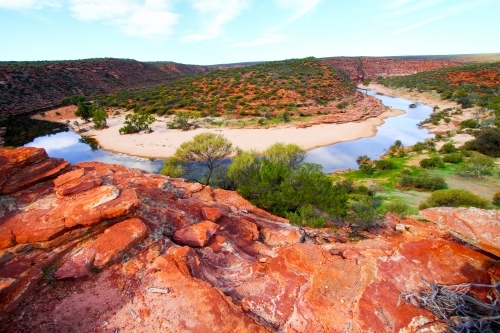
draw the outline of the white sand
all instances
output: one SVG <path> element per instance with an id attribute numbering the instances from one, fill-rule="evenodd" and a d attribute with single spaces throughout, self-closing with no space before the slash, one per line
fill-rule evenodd
<path id="1" fill-rule="evenodd" d="M 94 137 L 103 149 L 138 156 L 152 158 L 165 158 L 173 155 L 181 143 L 191 140 L 196 135 L 203 132 L 209 132 L 222 134 L 236 146 L 244 150 L 254 149 L 261 152 L 276 142 L 295 143 L 305 150 L 310 150 L 322 146 L 333 144 L 344 141 L 350 141 L 365 137 L 370 137 L 376 135 L 376 126 L 383 124 L 386 118 L 400 115 L 406 112 L 392 109 L 376 117 L 360 122 L 354 122 L 342 124 L 325 124 L 304 128 L 297 128 L 292 125 L 263 129 L 256 129 L 202 128 L 186 131 L 167 129 L 165 121 L 157 121 L 151 126 L 153 133 L 143 133 L 120 135 L 118 129 L 122 126 L 125 115 L 121 115 L 108 118 L 108 128 L 103 130 L 93 130 L 83 133 L 83 135 Z"/>

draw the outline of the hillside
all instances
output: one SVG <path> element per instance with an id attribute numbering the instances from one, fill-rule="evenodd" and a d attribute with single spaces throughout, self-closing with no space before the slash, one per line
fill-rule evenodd
<path id="1" fill-rule="evenodd" d="M 380 76 L 396 76 L 413 74 L 425 71 L 471 63 L 478 63 L 485 62 L 500 61 L 500 54 L 480 54 L 476 55 L 418 56 L 384 57 L 335 57 L 321 59 L 326 63 L 345 72 L 350 78 L 359 82 L 366 78 L 374 79 Z"/>
<path id="2" fill-rule="evenodd" d="M 390 87 L 404 87 L 421 91 L 426 90 L 434 90 L 441 95 L 442 99 L 449 99 L 458 102 L 464 108 L 470 107 L 476 105 L 482 106 L 500 112 L 500 97 L 498 97 L 500 90 L 500 62 L 494 63 L 482 63 L 458 66 L 419 73 L 412 75 L 388 78 L 380 78 L 378 82 Z"/>
<path id="3" fill-rule="evenodd" d="M 168 63 L 144 63 L 132 60 L 106 58 L 71 61 L 9 62 L 0 62 L 0 115 L 20 114 L 35 110 L 57 106 L 63 97 L 79 94 L 89 96 L 93 94 L 106 94 L 117 91 L 122 88 L 147 87 L 163 83 L 180 76 L 207 71 L 207 67 Z"/>
<path id="4" fill-rule="evenodd" d="M 328 112 L 346 107 L 349 103 L 349 99 L 354 97 L 356 91 L 353 82 L 341 72 L 332 68 L 316 58 L 307 58 L 263 63 L 252 66 L 213 71 L 192 77 L 181 78 L 171 83 L 147 89 L 131 89 L 104 97 L 100 102 L 105 105 L 126 107 L 137 111 L 154 112 L 158 114 L 170 114 L 178 110 L 193 111 L 213 115 L 217 114 L 262 115 L 297 107 L 307 107 Z"/>

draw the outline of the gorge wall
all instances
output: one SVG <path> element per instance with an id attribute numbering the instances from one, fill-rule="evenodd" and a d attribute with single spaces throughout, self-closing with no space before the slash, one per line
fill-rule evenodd
<path id="1" fill-rule="evenodd" d="M 124 88 L 148 87 L 164 83 L 181 76 L 208 71 L 207 67 L 164 62 L 160 63 L 147 63 L 131 60 L 106 58 L 88 60 L 49 62 L 22 62 L 0 63 L 0 116 L 26 113 L 35 110 L 41 110 L 59 105 L 62 98 L 77 94 L 89 96 L 93 94 L 105 94 L 117 91 Z"/>
<path id="2" fill-rule="evenodd" d="M 482 223 L 478 233 L 474 234 L 474 220 L 488 216 L 487 223 L 499 227 L 500 216 L 479 210 L 468 210 L 453 214 L 449 211 L 432 210 L 425 216 L 439 224 L 387 216 L 383 225 L 364 232 L 352 242 L 353 230 L 347 225 L 334 229 L 299 228 L 250 204 L 236 193 L 119 166 L 93 162 L 72 165 L 60 159 L 49 158 L 43 149 L 19 148 L 0 152 L 0 332 L 295 332 L 445 332 L 446 325 L 429 312 L 406 302 L 401 292 L 416 292 L 424 287 L 424 280 L 443 284 L 467 282 L 489 283 L 498 280 L 500 272 L 496 256 L 470 246 L 453 236 L 453 227 L 463 225 L 469 239 L 477 239 L 488 226 Z M 499 247 L 499 240 L 490 238 L 475 243 L 486 251 Z"/>

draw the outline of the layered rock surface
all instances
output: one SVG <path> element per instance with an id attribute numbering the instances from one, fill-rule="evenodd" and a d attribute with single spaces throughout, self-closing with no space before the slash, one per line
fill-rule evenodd
<path id="1" fill-rule="evenodd" d="M 11 332 L 160 332 L 429 332 L 443 328 L 432 314 L 404 301 L 400 291 L 414 292 L 423 287 L 422 279 L 436 283 L 491 282 L 497 258 L 456 242 L 448 230 L 432 224 L 386 217 L 386 225 L 354 242 L 349 242 L 350 229 L 298 229 L 284 220 L 255 207 L 235 193 L 124 167 L 93 162 L 81 163 L 53 173 L 48 172 L 34 184 L 23 183 L 20 173 L 48 160 L 44 151 L 36 148 L 24 148 L 13 150 L 0 150 L 0 188 L 16 176 L 23 185 L 20 189 L 0 196 L 0 331 Z"/>

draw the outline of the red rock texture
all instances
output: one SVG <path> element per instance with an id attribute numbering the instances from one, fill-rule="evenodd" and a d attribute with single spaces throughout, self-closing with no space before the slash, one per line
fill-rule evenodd
<path id="1" fill-rule="evenodd" d="M 488 252 L 500 257 L 500 211 L 496 210 L 487 210 L 475 208 L 461 208 L 439 207 L 437 208 L 431 208 L 421 211 L 421 214 L 427 219 L 437 224 L 442 228 L 450 232 L 455 236 L 468 243 Z"/>
<path id="2" fill-rule="evenodd" d="M 177 244 L 190 246 L 193 247 L 201 247 L 205 246 L 218 229 L 219 227 L 218 225 L 212 222 L 208 221 L 202 221 L 194 225 L 176 231 L 173 236 L 173 239 Z"/>
<path id="3" fill-rule="evenodd" d="M 0 331 L 11 332 L 267 332 L 429 332 L 444 328 L 433 314 L 404 301 L 400 292 L 416 292 L 424 287 L 422 280 L 443 284 L 467 282 L 490 283 L 500 277 L 497 258 L 456 241 L 447 228 L 388 215 L 384 225 L 374 233 L 364 232 L 365 239 L 349 243 L 350 228 L 329 229 L 296 228 L 286 221 L 257 208 L 234 192 L 216 189 L 120 166 L 91 162 L 77 164 L 66 174 L 0 197 L 4 209 L 0 213 L 0 313 Z M 88 177 L 101 180 L 100 184 L 88 189 L 79 188 L 78 181 L 87 182 Z M 56 191 L 69 187 L 81 190 L 57 196 Z M 484 230 L 498 222 L 497 216 L 484 221 Z M 180 245 L 180 235 L 187 235 L 186 239 L 195 240 L 187 246 Z M 18 151 L 26 156 L 17 160 L 30 160 L 23 149 Z"/>

